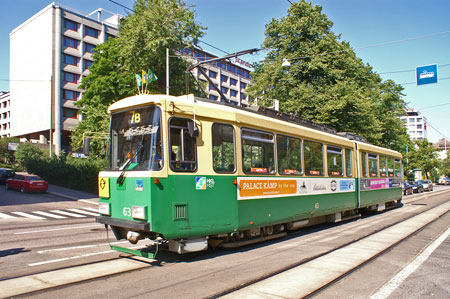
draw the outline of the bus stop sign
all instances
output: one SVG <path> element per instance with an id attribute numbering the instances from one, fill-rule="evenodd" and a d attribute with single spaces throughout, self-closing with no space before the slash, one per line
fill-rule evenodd
<path id="1" fill-rule="evenodd" d="M 436 83 L 438 82 L 437 71 L 437 64 L 432 64 L 434 65 L 431 65 L 416 67 L 416 71 L 417 85 L 423 85 L 427 84 Z"/>

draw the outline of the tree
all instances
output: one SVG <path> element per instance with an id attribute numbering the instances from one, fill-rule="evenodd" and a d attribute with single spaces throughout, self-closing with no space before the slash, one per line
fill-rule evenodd
<path id="1" fill-rule="evenodd" d="M 82 136 L 87 133 L 99 138 L 92 139 L 91 150 L 92 155 L 105 156 L 104 141 L 100 137 L 108 132 L 109 118 L 106 107 L 123 98 L 137 93 L 135 74 L 141 74 L 142 70 L 146 71 L 150 68 L 157 76 L 158 80 L 147 85 L 147 90 L 151 93 L 165 93 L 166 84 L 165 80 L 166 64 L 166 48 L 170 48 L 170 54 L 175 57 L 175 51 L 194 45 L 202 35 L 205 28 L 195 23 L 194 14 L 182 0 L 136 0 L 134 6 L 134 12 L 122 20 L 119 29 L 119 36 L 96 47 L 93 56 L 95 60 L 91 66 L 89 75 L 83 78 L 80 88 L 85 90 L 83 98 L 76 104 L 82 108 L 83 119 L 72 133 L 72 147 L 81 148 L 83 143 Z M 186 70 L 189 63 L 181 57 L 170 59 L 170 78 L 172 95 L 180 95 L 185 93 Z M 192 92 L 199 94 L 200 89 L 191 76 L 188 82 Z"/>
<path id="2" fill-rule="evenodd" d="M 14 155 L 12 151 L 8 150 L 8 143 L 19 143 L 19 138 L 15 137 L 10 137 L 6 138 L 0 138 L 0 159 L 3 160 L 4 163 L 11 163 L 14 159 Z"/>
<path id="3" fill-rule="evenodd" d="M 15 158 L 18 163 L 23 167 L 28 170 L 27 164 L 29 161 L 36 160 L 43 158 L 44 156 L 43 152 L 36 146 L 31 143 L 23 143 L 18 146 L 16 153 L 15 151 Z"/>
<path id="4" fill-rule="evenodd" d="M 322 11 L 321 7 L 302 1 L 291 4 L 286 17 L 279 20 L 273 19 L 266 27 L 263 47 L 268 50 L 267 57 L 263 62 L 255 64 L 255 71 L 252 75 L 255 83 L 247 89 L 251 97 L 258 98 L 258 105 L 271 106 L 273 98 L 280 100 L 280 111 L 296 114 L 298 116 L 334 127 L 338 131 L 346 131 L 365 136 L 370 142 L 397 149 L 401 147 L 397 139 L 406 133 L 401 122 L 394 119 L 403 113 L 405 105 L 401 97 L 402 87 L 391 81 L 382 83 L 379 75 L 375 74 L 370 66 L 363 63 L 355 54 L 348 43 L 339 41 L 340 37 L 331 31 L 332 23 Z M 282 67 L 282 59 L 288 59 L 292 66 L 287 70 Z"/>
<path id="5" fill-rule="evenodd" d="M 427 139 L 421 141 L 415 140 L 414 142 L 415 146 L 411 148 L 408 152 L 408 156 L 407 157 L 409 162 L 408 165 L 408 170 L 422 169 L 426 175 L 431 174 L 433 169 L 437 168 L 439 166 L 439 162 L 437 158 L 437 149 L 434 148 L 432 144 L 427 141 Z"/>

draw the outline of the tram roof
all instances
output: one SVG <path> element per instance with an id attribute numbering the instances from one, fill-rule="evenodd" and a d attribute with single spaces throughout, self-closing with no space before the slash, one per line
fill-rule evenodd
<path id="1" fill-rule="evenodd" d="M 318 135 L 326 136 L 336 142 L 349 144 L 356 142 L 359 148 L 368 151 L 401 157 L 400 153 L 368 143 L 362 137 L 349 133 L 338 133 L 333 128 L 307 120 L 288 114 L 268 108 L 254 106 L 244 108 L 197 97 L 191 95 L 175 96 L 156 94 L 158 95 L 149 95 L 145 94 L 128 97 L 113 103 L 108 109 L 109 114 L 129 109 L 133 107 L 145 106 L 151 103 L 160 106 L 164 106 L 168 109 L 175 109 L 175 112 L 190 114 L 195 114 L 199 116 L 241 123 L 261 127 L 261 129 L 271 129 L 296 134 L 295 130 L 300 126 L 308 133 L 306 137 L 317 139 Z"/>

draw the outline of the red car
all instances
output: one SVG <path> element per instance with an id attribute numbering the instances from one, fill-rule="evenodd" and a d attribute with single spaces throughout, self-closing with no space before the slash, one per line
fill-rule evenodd
<path id="1" fill-rule="evenodd" d="M 7 179 L 5 185 L 5 189 L 13 189 L 20 190 L 22 193 L 32 191 L 46 192 L 48 188 L 48 183 L 36 175 L 30 175 L 16 174 L 11 178 Z"/>

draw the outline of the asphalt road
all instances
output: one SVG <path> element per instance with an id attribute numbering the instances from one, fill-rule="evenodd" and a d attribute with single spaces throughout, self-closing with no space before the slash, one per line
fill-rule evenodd
<path id="1" fill-rule="evenodd" d="M 69 298 L 90 298 L 96 296 L 115 298 L 187 298 L 205 298 L 253 280 L 342 246 L 351 241 L 368 235 L 387 226 L 417 214 L 429 208 L 450 201 L 450 191 L 434 197 L 435 192 L 405 197 L 405 204 L 402 208 L 368 216 L 361 219 L 340 224 L 316 226 L 281 239 L 231 250 L 217 250 L 181 256 L 168 252 L 161 252 L 155 260 L 146 260 L 142 261 L 109 250 L 103 228 L 93 220 L 93 216 L 79 217 L 70 217 L 63 219 L 31 219 L 12 213 L 20 210 L 33 215 L 38 211 L 51 212 L 57 210 L 76 212 L 94 206 L 84 202 L 70 201 L 47 194 L 22 194 L 12 191 L 0 190 L 0 213 L 17 216 L 16 219 L 0 219 L 0 278 L 10 278 L 38 272 L 68 268 L 60 273 L 89 272 L 100 268 L 105 278 L 100 273 L 99 278 L 33 293 L 34 298 L 64 297 Z M 366 298 L 386 283 L 422 249 L 425 242 L 417 242 L 407 243 L 412 237 L 392 250 L 392 253 L 404 243 L 408 254 L 400 253 L 389 262 L 390 267 L 386 267 L 388 254 L 384 254 L 378 264 L 374 261 L 318 294 L 319 298 L 335 298 L 336 294 L 345 298 Z M 448 223 L 448 215 L 436 229 L 426 228 L 418 234 L 429 230 L 430 234 L 422 238 L 428 240 L 435 238 Z M 447 276 L 430 265 L 430 272 L 435 274 L 434 281 L 441 281 L 448 286 Z M 129 261 L 139 266 L 120 272 L 119 263 Z M 444 261 L 450 258 L 445 248 L 440 247 L 435 253 Z M 420 279 L 413 284 L 405 292 L 421 285 Z M 117 268 L 119 273 L 113 272 L 111 268 Z M 440 291 L 448 293 L 448 287 Z M 375 276 L 383 279 L 376 280 Z"/>

